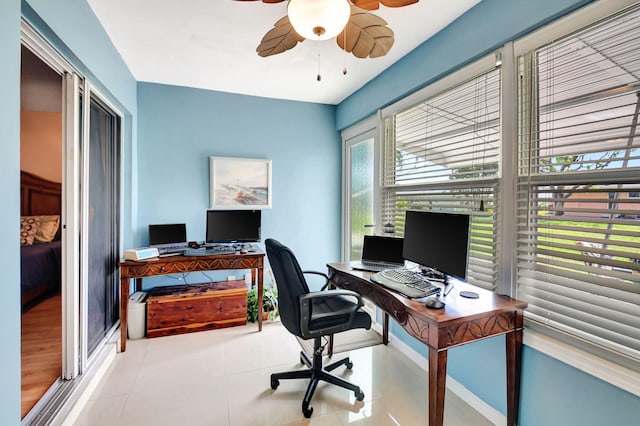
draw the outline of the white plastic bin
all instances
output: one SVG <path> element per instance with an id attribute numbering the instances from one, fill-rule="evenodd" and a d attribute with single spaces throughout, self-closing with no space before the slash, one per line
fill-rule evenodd
<path id="1" fill-rule="evenodd" d="M 130 296 L 128 307 L 128 335 L 129 339 L 139 339 L 145 337 L 146 315 L 146 302 L 147 292 L 136 292 Z"/>

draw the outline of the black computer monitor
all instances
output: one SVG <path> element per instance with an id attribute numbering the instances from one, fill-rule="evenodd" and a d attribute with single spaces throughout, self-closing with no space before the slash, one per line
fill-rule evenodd
<path id="1" fill-rule="evenodd" d="M 162 248 L 175 248 L 186 247 L 187 245 L 186 224 L 152 224 L 148 225 L 149 237 L 149 245 L 153 247 Z"/>
<path id="2" fill-rule="evenodd" d="M 208 210 L 206 224 L 206 243 L 235 243 L 258 242 L 261 238 L 261 210 Z"/>
<path id="3" fill-rule="evenodd" d="M 407 260 L 417 263 L 425 270 L 431 269 L 444 274 L 445 281 L 447 274 L 466 279 L 469 238 L 469 215 L 465 214 L 433 212 L 429 211 L 414 211 L 408 210 L 406 214 L 403 250 L 403 257 Z"/>

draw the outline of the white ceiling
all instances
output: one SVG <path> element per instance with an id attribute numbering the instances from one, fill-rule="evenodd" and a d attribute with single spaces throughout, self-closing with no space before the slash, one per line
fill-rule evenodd
<path id="1" fill-rule="evenodd" d="M 476 0 L 422 0 L 415 4 L 399 8 L 382 7 L 373 13 L 385 19 L 395 34 L 395 44 L 386 56 L 373 59 L 359 59 L 340 50 L 334 39 L 322 42 L 305 41 L 287 52 L 266 58 L 259 57 L 255 51 L 262 38 L 287 11 L 286 3 L 266 4 L 258 1 L 208 0 L 87 0 L 135 78 L 140 81 L 198 88 L 266 97 L 330 104 L 337 104 L 480 1 Z M 315 79 L 319 69 L 322 78 L 320 82 Z M 346 65 L 348 71 L 346 75 L 341 72 Z"/>

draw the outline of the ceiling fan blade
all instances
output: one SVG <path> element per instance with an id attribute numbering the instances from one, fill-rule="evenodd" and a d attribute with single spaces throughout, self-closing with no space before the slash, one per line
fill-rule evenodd
<path id="1" fill-rule="evenodd" d="M 286 0 L 262 0 L 263 3 L 277 3 L 285 1 Z M 237 1 L 259 1 L 257 0 L 234 0 Z"/>
<path id="2" fill-rule="evenodd" d="M 387 7 L 400 7 L 412 4 L 417 2 L 420 0 L 350 0 L 353 4 L 363 9 L 368 10 L 375 10 L 379 9 L 380 3 Z M 264 3 L 279 3 L 287 0 L 260 0 Z M 257 0 L 234 0 L 237 1 L 259 1 Z"/>
<path id="3" fill-rule="evenodd" d="M 401 7 L 409 5 L 417 2 L 420 0 L 350 0 L 356 6 L 366 10 L 375 10 L 379 9 L 380 2 L 387 7 Z"/>
<path id="4" fill-rule="evenodd" d="M 287 15 L 275 23 L 273 28 L 265 34 L 256 50 L 261 57 L 265 57 L 281 53 L 291 49 L 296 46 L 298 42 L 304 41 L 304 38 L 297 33 L 293 28 Z"/>
<path id="5" fill-rule="evenodd" d="M 368 57 L 373 58 L 383 56 L 387 54 L 393 45 L 394 41 L 394 32 L 387 26 L 387 22 L 383 19 L 362 9 L 351 5 L 351 15 L 345 28 L 336 38 L 337 43 L 341 49 L 351 53 L 358 58 L 364 58 Z M 345 34 L 346 36 L 346 47 L 345 44 Z"/>

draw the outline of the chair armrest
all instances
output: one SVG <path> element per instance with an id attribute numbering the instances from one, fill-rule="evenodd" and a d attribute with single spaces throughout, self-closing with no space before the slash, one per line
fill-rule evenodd
<path id="1" fill-rule="evenodd" d="M 327 274 L 322 272 L 317 271 L 313 271 L 310 270 L 306 271 L 302 271 L 303 274 L 311 274 L 323 276 L 326 280 L 329 280 L 329 278 Z"/>
<path id="2" fill-rule="evenodd" d="M 300 323 L 302 333 L 310 338 L 319 336 L 332 334 L 342 329 L 345 324 L 337 326 L 320 329 L 310 329 L 310 323 L 313 315 L 312 308 L 312 300 L 316 298 L 333 298 L 346 296 L 355 298 L 357 302 L 353 305 L 327 314 L 317 314 L 313 319 L 324 318 L 328 318 L 336 316 L 349 315 L 349 320 L 345 323 L 349 326 L 353 321 L 355 314 L 363 305 L 361 296 L 357 293 L 349 290 L 339 289 L 335 290 L 328 290 L 309 293 L 301 296 L 299 301 L 301 314 Z"/>
<path id="3" fill-rule="evenodd" d="M 315 271 L 302 271 L 303 274 L 310 274 L 317 275 L 321 276 L 325 278 L 325 283 L 321 288 L 321 290 L 325 290 L 329 284 L 329 277 L 326 273 Z"/>

